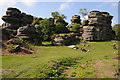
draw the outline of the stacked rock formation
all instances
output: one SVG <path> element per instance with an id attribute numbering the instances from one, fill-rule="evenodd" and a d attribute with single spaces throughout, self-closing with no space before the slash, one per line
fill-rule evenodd
<path id="1" fill-rule="evenodd" d="M 67 26 L 69 28 L 70 32 L 72 32 L 77 33 L 73 31 L 74 26 L 75 24 L 79 24 L 80 25 L 79 28 L 79 35 L 82 35 L 82 31 L 81 33 L 82 29 L 81 20 L 79 15 L 74 15 L 73 17 L 72 15 L 71 24 Z"/>
<path id="2" fill-rule="evenodd" d="M 3 35 L 3 39 L 9 39 L 15 37 L 15 36 L 17 33 L 17 29 L 19 28 L 20 24 L 21 11 L 15 8 L 8 8 L 6 12 L 6 15 L 1 17 L 3 18 L 2 19 L 5 23 L 2 24 L 2 29 L 3 27 L 2 31 Z"/>
<path id="3" fill-rule="evenodd" d="M 31 24 L 33 20 L 33 16 L 23 13 L 21 13 L 20 24 L 20 26 L 26 26 L 27 24 Z"/>
<path id="4" fill-rule="evenodd" d="M 72 17 L 71 21 L 72 23 L 70 24 L 76 24 L 74 23 L 81 24 L 81 20 L 79 15 L 75 15 L 73 16 Z"/>
<path id="5" fill-rule="evenodd" d="M 6 12 L 6 15 L 2 17 L 2 19 L 5 23 L 2 24 L 3 39 L 3 40 L 7 40 L 13 38 L 17 38 L 15 37 L 29 40 L 33 39 L 32 40 L 38 39 L 38 35 L 36 31 L 36 28 L 32 26 L 29 25 L 31 24 L 33 20 L 33 16 L 23 13 L 21 13 L 21 11 L 19 9 L 15 8 L 8 8 Z"/>
<path id="6" fill-rule="evenodd" d="M 18 27 L 20 28 L 17 30 L 17 37 L 22 39 L 31 41 L 37 43 L 38 43 L 39 35 L 36 31 L 36 28 L 32 26 L 28 25 L 22 27 Z"/>
<path id="7" fill-rule="evenodd" d="M 87 25 L 84 25 L 83 28 L 84 33 L 82 35 L 83 39 L 89 41 L 104 40 L 111 40 L 112 38 L 112 29 L 111 25 L 112 21 L 111 21 L 113 17 L 114 16 L 112 16 L 107 12 L 93 11 L 92 10 L 88 16 Z"/>

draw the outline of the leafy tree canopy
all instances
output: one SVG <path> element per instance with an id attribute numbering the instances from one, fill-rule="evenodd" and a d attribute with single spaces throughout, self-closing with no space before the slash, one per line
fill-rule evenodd
<path id="1" fill-rule="evenodd" d="M 55 11 L 56 12 L 51 12 L 52 17 L 56 19 L 63 20 L 67 18 L 64 14 L 60 14 L 59 12 Z"/>
<path id="2" fill-rule="evenodd" d="M 43 41 L 50 40 L 51 35 L 54 33 L 54 25 L 50 23 L 51 22 L 47 19 L 44 19 L 39 22 L 40 23 L 39 26 L 39 31 L 41 31 L 41 36 L 43 40 Z"/>

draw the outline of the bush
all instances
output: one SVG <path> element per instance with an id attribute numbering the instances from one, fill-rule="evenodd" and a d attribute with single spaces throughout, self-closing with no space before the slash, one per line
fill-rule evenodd
<path id="1" fill-rule="evenodd" d="M 65 66 L 70 66 L 75 64 L 76 63 L 76 59 L 74 58 L 62 58 L 64 59 L 59 59 L 59 64 Z"/>
<path id="2" fill-rule="evenodd" d="M 73 28 L 73 32 L 80 33 L 80 24 L 74 24 L 72 30 Z"/>
<path id="3" fill-rule="evenodd" d="M 78 74 L 76 72 L 72 72 L 72 74 Z"/>
<path id="4" fill-rule="evenodd" d="M 15 39 L 13 42 L 14 45 L 23 45 L 24 43 L 25 42 L 21 39 Z"/>
<path id="5" fill-rule="evenodd" d="M 63 23 L 58 22 L 58 23 L 55 24 L 55 32 L 58 33 L 66 33 L 70 31 L 65 27 Z"/>
<path id="6" fill-rule="evenodd" d="M 69 31 L 77 33 L 80 33 L 80 24 L 71 24 L 73 25 L 69 25 L 65 26 L 69 29 Z"/>
<path id="7" fill-rule="evenodd" d="M 24 41 L 21 39 L 16 39 L 12 42 L 13 43 L 7 46 L 13 46 L 11 45 L 15 46 L 13 45 L 18 45 L 22 47 L 24 47 L 28 49 L 32 49 L 33 48 L 31 44 L 29 42 L 25 41 Z"/>
<path id="8" fill-rule="evenodd" d="M 70 77 L 75 77 L 77 75 L 73 74 L 75 75 L 70 75 Z"/>
<path id="9" fill-rule="evenodd" d="M 14 52 L 14 45 L 12 44 L 8 45 L 6 47 L 9 52 Z"/>

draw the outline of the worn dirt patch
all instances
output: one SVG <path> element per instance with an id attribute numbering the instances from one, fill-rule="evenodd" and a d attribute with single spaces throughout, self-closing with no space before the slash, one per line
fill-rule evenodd
<path id="1" fill-rule="evenodd" d="M 32 54 L 27 54 L 24 52 L 12 53 L 10 52 L 6 49 L 2 49 L 2 55 L 11 55 L 22 56 L 26 55 L 30 55 Z"/>
<path id="2" fill-rule="evenodd" d="M 120 60 L 120 56 L 116 57 L 112 58 L 115 59 Z"/>
<path id="3" fill-rule="evenodd" d="M 93 65 L 95 69 L 94 74 L 95 74 L 101 77 L 102 79 L 102 75 L 103 76 L 114 78 L 117 78 L 113 75 L 116 73 L 115 68 L 113 65 L 114 61 L 112 60 L 102 60 L 98 61 L 97 60 L 94 64 L 93 62 Z"/>
<path id="4" fill-rule="evenodd" d="M 3 74 L 10 74 L 14 71 L 16 70 L 14 69 L 0 69 L 0 73 Z"/>

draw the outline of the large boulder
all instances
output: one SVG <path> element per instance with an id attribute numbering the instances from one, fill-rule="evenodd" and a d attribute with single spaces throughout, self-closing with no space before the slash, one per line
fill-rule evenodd
<path id="1" fill-rule="evenodd" d="M 2 20 L 6 23 L 3 24 L 3 27 L 7 27 L 16 29 L 20 26 L 20 22 L 21 12 L 19 9 L 15 8 L 8 8 L 6 12 L 6 15 L 2 16 Z"/>
<path id="2" fill-rule="evenodd" d="M 79 34 L 59 34 L 54 36 L 53 35 L 52 41 L 53 45 L 61 46 L 62 45 L 69 45 L 73 43 L 74 41 L 78 41 L 79 40 L 75 37 Z"/>
<path id="3" fill-rule="evenodd" d="M 36 31 L 36 28 L 34 26 L 26 25 L 28 26 L 19 27 L 19 29 L 17 31 L 17 37 L 22 39 L 25 40 L 34 41 L 32 42 L 38 43 L 39 39 L 39 35 Z"/>

